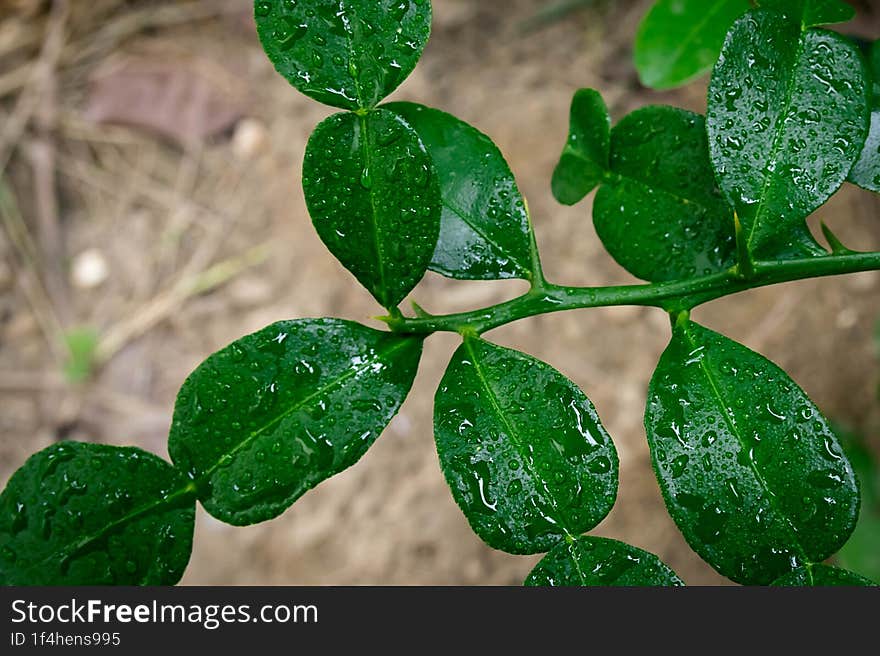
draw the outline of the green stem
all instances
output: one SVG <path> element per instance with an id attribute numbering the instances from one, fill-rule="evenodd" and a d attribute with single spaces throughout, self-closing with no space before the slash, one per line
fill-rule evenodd
<path id="1" fill-rule="evenodd" d="M 775 262 L 753 262 L 753 274 L 747 281 L 742 278 L 736 267 L 723 272 L 687 280 L 638 285 L 598 287 L 568 287 L 546 283 L 515 299 L 479 310 L 446 315 L 430 316 L 416 318 L 388 317 L 383 319 L 394 332 L 405 334 L 428 334 L 436 332 L 481 333 L 527 317 L 574 309 L 626 305 L 649 306 L 678 311 L 687 310 L 706 302 L 755 288 L 804 279 L 839 275 L 880 269 L 880 252 L 831 255 Z"/>

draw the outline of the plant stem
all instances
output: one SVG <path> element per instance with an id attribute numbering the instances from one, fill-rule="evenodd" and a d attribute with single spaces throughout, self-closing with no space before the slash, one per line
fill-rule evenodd
<path id="1" fill-rule="evenodd" d="M 651 306 L 670 310 L 688 310 L 702 303 L 755 288 L 804 279 L 839 275 L 865 271 L 880 270 L 880 252 L 832 254 L 826 256 L 782 261 L 753 261 L 753 274 L 748 280 L 744 280 L 736 267 L 726 271 L 687 280 L 638 285 L 597 287 L 569 287 L 546 283 L 515 299 L 479 310 L 446 315 L 416 317 L 383 317 L 393 332 L 404 334 L 428 334 L 436 332 L 481 333 L 527 317 L 574 309 L 626 305 Z"/>

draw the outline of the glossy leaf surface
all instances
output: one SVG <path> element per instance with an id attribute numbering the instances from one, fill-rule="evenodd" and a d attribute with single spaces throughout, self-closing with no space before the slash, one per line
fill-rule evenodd
<path id="1" fill-rule="evenodd" d="M 0 497 L 0 585 L 171 585 L 181 578 L 191 554 L 195 511 L 195 496 L 188 481 L 166 461 L 139 449 L 70 442 L 62 442 L 36 453 L 14 474 Z"/>
<path id="2" fill-rule="evenodd" d="M 733 213 L 718 190 L 709 158 L 704 119 L 700 115 L 670 107 L 654 106 L 638 110 L 623 118 L 611 132 L 610 174 L 596 196 L 593 209 L 595 227 L 605 247 L 618 263 L 639 278 L 659 282 L 709 274 L 726 269 L 734 263 L 735 240 Z"/>
<path id="3" fill-rule="evenodd" d="M 394 90 L 413 70 L 429 37 L 431 21 L 431 4 L 429 0 L 256 0 L 254 6 L 258 33 L 264 49 L 279 73 L 301 92 L 322 103 L 345 109 L 371 108 Z"/>
<path id="4" fill-rule="evenodd" d="M 524 582 L 526 586 L 554 586 L 558 587 L 597 586 L 683 586 L 681 579 L 655 555 L 619 541 L 600 537 L 580 536 L 572 542 L 563 541 L 551 550 L 532 571 Z"/>
<path id="5" fill-rule="evenodd" d="M 609 166 L 610 138 L 611 119 L 604 101 L 599 93 L 592 89 L 581 89 L 575 93 L 570 110 L 570 126 L 568 139 L 552 178 L 552 190 L 555 198 L 562 204 L 573 205 L 579 202 L 602 181 Z"/>
<path id="6" fill-rule="evenodd" d="M 849 175 L 849 181 L 867 190 L 880 193 L 880 47 L 876 41 L 871 48 L 869 72 L 871 80 L 871 115 L 869 131 L 861 155 Z"/>
<path id="7" fill-rule="evenodd" d="M 178 395 L 168 447 L 174 463 L 196 481 L 200 500 L 211 515 L 236 526 L 268 520 L 283 512 L 306 491 L 357 462 L 397 412 L 411 387 L 421 353 L 421 338 L 399 337 L 351 322 L 333 319 L 281 321 L 235 342 L 211 356 L 190 375 Z"/>
<path id="8" fill-rule="evenodd" d="M 842 569 L 819 564 L 797 568 L 772 583 L 776 586 L 799 587 L 810 587 L 855 586 L 859 587 L 870 586 L 876 586 L 877 584 L 855 573 Z"/>
<path id="9" fill-rule="evenodd" d="M 642 21 L 635 42 L 635 62 L 642 84 L 655 89 L 666 89 L 682 85 L 710 70 L 718 57 L 728 30 L 735 20 L 752 8 L 748 0 L 658 0 Z"/>
<path id="10" fill-rule="evenodd" d="M 430 267 L 434 271 L 453 278 L 479 280 L 515 278 L 529 278 L 531 274 L 530 227 L 525 205 L 513 175 L 502 154 L 489 137 L 450 114 L 416 104 L 401 102 L 383 106 L 403 117 L 418 134 L 432 161 L 439 180 L 443 206 L 439 239 Z"/>
<path id="11" fill-rule="evenodd" d="M 442 206 L 438 182 L 430 159 L 416 133 L 399 116 L 380 108 L 363 116 L 347 113 L 331 116 L 318 126 L 308 142 L 303 169 L 303 186 L 309 211 L 318 234 L 330 250 L 385 308 L 395 307 L 422 278 L 430 263 L 437 244 Z"/>
<path id="12" fill-rule="evenodd" d="M 802 30 L 799 23 L 775 11 L 756 10 L 736 21 L 728 36 L 710 84 L 707 121 L 711 155 L 720 186 L 738 212 L 749 251 L 758 259 L 802 257 L 824 253 L 810 234 L 804 219 L 821 205 L 842 185 L 862 149 L 869 124 L 863 60 L 854 45 L 839 35 L 819 29 Z"/>
<path id="13" fill-rule="evenodd" d="M 745 584 L 768 584 L 794 567 L 824 560 L 842 546 L 852 531 L 858 514 L 859 495 L 854 473 L 826 419 L 806 395 L 782 370 L 761 356 L 723 336 L 690 322 L 676 327 L 672 341 L 662 357 L 650 385 L 646 425 L 653 463 L 668 510 L 691 546 L 705 560 L 726 577 Z"/>
<path id="14" fill-rule="evenodd" d="M 855 15 L 855 10 L 853 6 L 842 0 L 758 0 L 757 4 L 762 8 L 778 10 L 789 14 L 797 20 L 803 27 L 807 27 L 845 22 L 851 20 Z"/>
<path id="15" fill-rule="evenodd" d="M 594 527 L 611 511 L 617 492 L 618 459 L 612 441 L 601 424 L 593 406 L 579 388 L 552 367 L 524 354 L 469 337 L 454 355 L 436 394 L 434 421 L 436 441 L 441 464 L 452 493 L 477 535 L 493 548 L 520 554 L 548 551 L 565 535 L 576 535 Z"/>

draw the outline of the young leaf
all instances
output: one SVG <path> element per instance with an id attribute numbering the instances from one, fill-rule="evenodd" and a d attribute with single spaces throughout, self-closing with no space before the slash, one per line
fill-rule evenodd
<path id="1" fill-rule="evenodd" d="M 655 555 L 625 543 L 606 538 L 582 536 L 570 541 L 563 541 L 551 550 L 532 571 L 524 582 L 524 586 L 614 586 L 641 587 L 680 586 L 684 585 L 680 578 Z"/>
<path id="2" fill-rule="evenodd" d="M 422 338 L 396 336 L 347 321 L 332 319 L 282 321 L 236 341 L 208 358 L 185 382 L 178 396 L 168 445 L 172 460 L 196 482 L 199 498 L 211 515 L 233 525 L 246 525 L 268 520 L 282 513 L 309 489 L 357 462 L 397 412 L 412 385 L 422 349 Z"/>
<path id="3" fill-rule="evenodd" d="M 656 282 L 686 278 L 721 271 L 733 265 L 735 257 L 735 238 L 732 212 L 718 191 L 709 159 L 704 119 L 700 115 L 671 107 L 653 106 L 635 111 L 620 121 L 611 132 L 610 174 L 596 196 L 593 208 L 594 225 L 605 247 L 618 263 L 639 278 Z"/>
<path id="4" fill-rule="evenodd" d="M 361 116 L 348 113 L 332 115 L 318 126 L 308 142 L 303 169 L 303 186 L 309 211 L 318 234 L 330 250 L 385 308 L 395 307 L 423 277 L 437 245 L 442 207 L 438 181 L 430 159 L 416 133 L 399 116 L 380 108 Z"/>
<path id="5" fill-rule="evenodd" d="M 861 155 L 848 176 L 849 181 L 867 190 L 880 193 L 880 46 L 876 40 L 871 47 L 869 73 L 872 82 L 871 105 L 871 115 L 869 131 Z"/>
<path id="6" fill-rule="evenodd" d="M 800 567 L 774 581 L 772 585 L 776 586 L 799 587 L 817 587 L 848 586 L 853 587 L 876 586 L 877 584 L 870 580 L 852 572 L 838 568 L 817 564 Z"/>
<path id="7" fill-rule="evenodd" d="M 592 89 L 580 89 L 574 96 L 570 111 L 570 129 L 568 139 L 552 178 L 552 190 L 555 198 L 562 204 L 573 205 L 579 202 L 602 181 L 609 166 L 610 134 L 611 120 L 606 106 L 600 94 Z"/>
<path id="8" fill-rule="evenodd" d="M 688 321 L 678 325 L 651 381 L 645 422 L 654 467 L 669 512 L 694 550 L 724 576 L 745 584 L 768 584 L 792 568 L 824 560 L 838 549 L 852 532 L 858 515 L 859 495 L 854 473 L 828 423 L 804 392 L 780 368 L 740 344 Z"/>
<path id="9" fill-rule="evenodd" d="M 172 585 L 181 578 L 191 553 L 195 511 L 195 496 L 190 482 L 164 460 L 139 449 L 63 441 L 35 454 L 14 474 L 0 498 L 0 585 L 37 585 L 66 586 L 91 585 Z"/>
<path id="10" fill-rule="evenodd" d="M 667 89 L 682 85 L 709 71 L 716 61 L 728 30 L 732 23 L 750 9 L 749 0 L 672 0 L 658 0 L 641 22 L 636 39 L 634 52 L 635 62 L 642 84 L 655 89 Z"/>
<path id="11" fill-rule="evenodd" d="M 864 66 L 861 55 L 849 41 L 834 33 L 816 29 L 802 30 L 800 23 L 774 10 L 755 10 L 738 20 L 730 31 L 710 82 L 707 123 L 711 156 L 721 188 L 738 212 L 748 249 L 758 259 L 780 259 L 825 254 L 805 225 L 805 218 L 827 200 L 843 183 L 863 147 L 868 125 L 868 107 Z"/>
<path id="12" fill-rule="evenodd" d="M 258 33 L 264 49 L 279 73 L 301 92 L 324 104 L 349 110 L 372 108 L 399 86 L 415 67 L 430 34 L 431 4 L 429 0 L 256 0 L 254 6 Z"/>
<path id="13" fill-rule="evenodd" d="M 400 102 L 382 106 L 402 116 L 418 134 L 432 161 L 439 180 L 443 206 L 439 240 L 429 269 L 453 278 L 479 280 L 515 278 L 529 278 L 531 274 L 530 227 L 525 205 L 514 178 L 500 151 L 488 137 L 469 125 L 447 113 L 412 103 Z"/>
<path id="14" fill-rule="evenodd" d="M 455 499 L 464 512 L 474 531 L 490 546 L 510 553 L 523 554 L 547 551 L 567 535 L 575 535 L 593 528 L 610 512 L 616 496 L 618 479 L 618 458 L 611 439 L 602 426 L 592 404 L 576 385 L 550 366 L 524 354 L 469 336 L 455 353 L 436 394 L 434 419 L 437 447 L 443 471 Z"/>
<path id="15" fill-rule="evenodd" d="M 757 5 L 762 8 L 775 9 L 786 13 L 797 19 L 804 28 L 820 25 L 825 25 L 850 21 L 855 15 L 855 10 L 852 6 L 841 0 L 758 0 Z"/>

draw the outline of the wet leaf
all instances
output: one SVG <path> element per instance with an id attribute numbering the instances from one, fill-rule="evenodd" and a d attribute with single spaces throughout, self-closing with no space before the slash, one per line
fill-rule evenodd
<path id="1" fill-rule="evenodd" d="M 680 578 L 655 555 L 619 541 L 600 537 L 582 536 L 570 541 L 563 541 L 551 550 L 532 571 L 524 583 L 525 586 L 555 586 L 559 587 L 598 586 L 684 586 Z"/>
<path id="2" fill-rule="evenodd" d="M 361 116 L 349 113 L 336 114 L 321 122 L 309 140 L 303 167 L 303 186 L 309 211 L 318 234 L 330 250 L 386 308 L 395 307 L 422 278 L 430 263 L 437 244 L 442 207 L 439 184 L 430 159 L 416 133 L 398 115 L 380 108 Z"/>
<path id="3" fill-rule="evenodd" d="M 430 0 L 313 0 L 296 2 L 289 0 L 256 0 L 254 6 L 259 37 L 268 56 L 280 74 L 301 92 L 322 103 L 345 109 L 372 108 L 399 86 L 414 68 L 429 37 L 432 13 Z"/>
<path id="4" fill-rule="evenodd" d="M 36 453 L 13 475 L 0 499 L 0 585 L 172 585 L 181 578 L 191 553 L 195 511 L 195 497 L 190 483 L 167 462 L 140 449 L 71 442 L 62 442 Z"/>
<path id="5" fill-rule="evenodd" d="M 710 82 L 707 123 L 711 156 L 721 188 L 738 212 L 748 249 L 756 259 L 780 259 L 825 254 L 806 227 L 805 218 L 825 202 L 842 184 L 862 150 L 869 122 L 864 65 L 856 47 L 838 34 L 818 29 L 803 30 L 799 22 L 772 10 L 755 10 L 738 20 L 730 31 Z"/>
<path id="6" fill-rule="evenodd" d="M 611 511 L 617 492 L 618 458 L 612 442 L 591 403 L 578 387 L 550 366 L 524 354 L 469 336 L 455 353 L 436 394 L 434 420 L 436 442 L 441 464 L 452 493 L 477 535 L 494 548 L 517 554 L 546 552 L 567 535 L 577 535 L 594 527 Z"/>
<path id="7" fill-rule="evenodd" d="M 876 40 L 871 48 L 869 62 L 869 75 L 871 79 L 871 115 L 869 131 L 861 155 L 848 176 L 848 180 L 853 183 L 867 190 L 880 193 L 880 46 Z"/>
<path id="8" fill-rule="evenodd" d="M 642 84 L 655 89 L 667 89 L 682 85 L 709 71 L 718 57 L 728 30 L 734 21 L 751 8 L 749 0 L 658 0 L 642 21 L 635 42 L 635 62 Z"/>
<path id="9" fill-rule="evenodd" d="M 601 182 L 609 166 L 610 138 L 611 119 L 604 101 L 599 93 L 592 89 L 580 89 L 574 96 L 570 111 L 570 129 L 568 139 L 552 178 L 552 190 L 555 198 L 562 204 L 573 205 L 579 202 Z"/>
<path id="10" fill-rule="evenodd" d="M 620 121 L 611 132 L 610 172 L 595 199 L 593 209 L 594 225 L 605 247 L 618 263 L 639 278 L 656 282 L 680 279 L 722 271 L 733 265 L 735 246 L 733 213 L 717 188 L 709 159 L 704 119 L 700 115 L 671 107 L 653 106 L 635 111 Z"/>
<path id="11" fill-rule="evenodd" d="M 877 584 L 861 576 L 846 570 L 828 566 L 818 564 L 800 567 L 773 582 L 773 586 L 802 587 L 858 586 L 856 587 L 876 586 Z"/>
<path id="12" fill-rule="evenodd" d="M 392 103 L 382 106 L 403 117 L 418 134 L 432 161 L 439 180 L 443 205 L 439 238 L 430 269 L 452 278 L 478 280 L 517 278 L 529 278 L 531 274 L 530 227 L 523 199 L 504 157 L 489 137 L 450 114 L 411 103 Z"/>
<path id="13" fill-rule="evenodd" d="M 841 0 L 758 0 L 757 4 L 762 8 L 778 10 L 789 14 L 801 23 L 802 27 L 807 27 L 845 22 L 855 17 L 855 9 L 849 4 Z"/>
<path id="14" fill-rule="evenodd" d="M 796 567 L 824 560 L 838 550 L 852 532 L 858 515 L 859 495 L 854 473 L 829 424 L 805 393 L 777 366 L 742 345 L 698 325 L 688 322 L 676 326 L 672 341 L 662 357 L 651 382 L 645 422 L 653 463 L 668 510 L 693 549 L 724 576 L 744 584 L 767 584 Z"/>
<path id="15" fill-rule="evenodd" d="M 422 338 L 398 336 L 339 319 L 306 319 L 276 323 L 258 332 L 242 338 L 211 356 L 190 375 L 178 394 L 168 447 L 173 461 L 197 483 L 199 498 L 210 514 L 232 525 L 247 525 L 274 518 L 320 482 L 358 462 L 396 413 L 411 387 L 422 349 Z"/>

